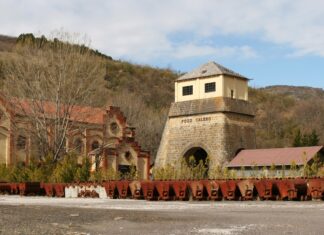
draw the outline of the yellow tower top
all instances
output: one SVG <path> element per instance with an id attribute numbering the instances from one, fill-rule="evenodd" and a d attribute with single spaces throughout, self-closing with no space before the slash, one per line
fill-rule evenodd
<path id="1" fill-rule="evenodd" d="M 218 97 L 225 97 L 242 100 L 248 100 L 248 83 L 249 79 L 223 66 L 212 61 L 207 63 L 192 71 L 185 74 L 177 79 L 175 83 L 175 102 L 177 102 L 202 99 Z"/>

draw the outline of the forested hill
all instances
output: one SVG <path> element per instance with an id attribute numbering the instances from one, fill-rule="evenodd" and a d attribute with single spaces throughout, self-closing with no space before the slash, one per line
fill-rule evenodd
<path id="1" fill-rule="evenodd" d="M 279 94 L 291 96 L 297 99 L 302 100 L 320 99 L 324 100 L 324 91 L 322 88 L 304 87 L 277 85 L 278 86 L 270 86 L 263 88 L 262 89 L 262 90 L 275 94 Z"/>
<path id="2" fill-rule="evenodd" d="M 166 69 L 154 68 L 149 66 L 132 64 L 124 61 L 116 60 L 93 49 L 94 53 L 106 59 L 106 75 L 103 77 L 105 86 L 98 85 L 97 91 L 98 97 L 94 106 L 104 106 L 108 104 L 116 105 L 121 107 L 127 117 L 129 122 L 136 128 L 137 139 L 143 147 L 151 151 L 154 158 L 161 137 L 169 106 L 173 99 L 174 81 L 181 73 Z M 296 132 L 300 129 L 304 133 L 308 133 L 315 129 L 320 137 L 320 143 L 324 145 L 324 90 L 316 88 L 287 86 L 272 86 L 258 89 L 250 88 L 250 100 L 255 104 L 256 110 L 257 144 L 259 148 L 264 147 L 278 147 L 291 146 Z M 35 37 L 30 34 L 25 34 L 17 38 L 0 35 L 0 79 L 1 77 L 1 64 L 6 58 L 6 54 L 13 53 L 13 49 L 16 43 L 27 37 Z M 35 38 L 35 40 L 44 40 L 44 38 Z"/>
<path id="3" fill-rule="evenodd" d="M 320 144 L 324 145 L 324 90 L 317 88 L 286 86 L 272 86 L 258 89 L 250 89 L 250 100 L 255 104 L 256 110 L 257 140 L 258 147 L 278 147 L 291 146 L 296 133 L 299 128 L 303 134 L 310 134 L 314 129 L 320 137 Z"/>

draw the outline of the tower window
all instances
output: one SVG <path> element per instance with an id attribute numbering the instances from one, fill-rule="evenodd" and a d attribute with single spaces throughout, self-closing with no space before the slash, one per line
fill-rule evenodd
<path id="1" fill-rule="evenodd" d="M 193 93 L 193 86 L 185 86 L 182 88 L 182 92 L 183 96 L 192 95 Z"/>
<path id="2" fill-rule="evenodd" d="M 216 83 L 214 82 L 210 82 L 212 83 L 205 83 L 205 93 L 214 92 L 216 91 Z"/>
<path id="3" fill-rule="evenodd" d="M 231 90 L 231 97 L 233 100 L 234 96 L 234 90 Z"/>

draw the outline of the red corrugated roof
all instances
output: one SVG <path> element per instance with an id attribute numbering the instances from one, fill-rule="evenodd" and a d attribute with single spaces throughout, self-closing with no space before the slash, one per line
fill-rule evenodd
<path id="1" fill-rule="evenodd" d="M 16 113 L 23 115 L 30 114 L 34 114 L 34 112 L 37 112 L 37 115 L 42 115 L 43 110 L 47 118 L 54 118 L 57 110 L 55 102 L 45 101 L 39 102 L 40 108 L 33 108 L 34 105 L 37 105 L 37 103 L 32 101 L 20 99 L 10 103 L 15 107 L 13 111 Z M 70 120 L 74 121 L 79 122 L 94 124 L 103 124 L 104 122 L 103 118 L 105 113 L 106 113 L 105 109 L 88 106 L 82 106 L 74 105 L 70 113 Z M 62 110 L 62 115 L 64 112 Z M 64 107 L 61 108 L 64 110 Z"/>
<path id="2" fill-rule="evenodd" d="M 272 164 L 279 165 L 291 165 L 292 162 L 294 162 L 298 165 L 302 165 L 307 162 L 314 157 L 317 153 L 323 149 L 323 146 L 316 146 L 312 147 L 305 147 L 283 148 L 263 149 L 243 150 L 229 163 L 228 167 L 254 166 L 271 166 Z"/>

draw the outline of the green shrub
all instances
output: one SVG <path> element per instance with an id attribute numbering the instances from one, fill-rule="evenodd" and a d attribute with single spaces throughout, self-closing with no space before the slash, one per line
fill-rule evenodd
<path id="1" fill-rule="evenodd" d="M 10 167 L 8 168 L 10 172 L 9 177 L 9 181 L 12 182 L 25 182 L 29 181 L 29 175 L 28 168 L 21 165 L 16 165 L 12 167 Z"/>
<path id="2" fill-rule="evenodd" d="M 91 174 L 90 180 L 91 178 L 91 181 L 98 182 L 100 183 L 101 182 L 104 180 L 105 180 L 105 179 L 104 175 L 105 177 L 104 171 L 103 169 L 99 169 L 95 171 Z"/>
<path id="3" fill-rule="evenodd" d="M 286 166 L 284 165 L 282 165 L 281 174 L 281 178 L 285 178 L 286 176 L 286 171 L 285 173 L 286 169 Z"/>
<path id="4" fill-rule="evenodd" d="M 298 168 L 295 161 L 292 161 L 290 167 L 290 175 L 291 177 L 295 177 L 298 176 Z"/>
<path id="5" fill-rule="evenodd" d="M 82 166 L 78 168 L 76 173 L 75 180 L 81 182 L 85 182 L 89 181 L 91 175 L 90 173 L 91 167 L 91 163 L 89 159 L 90 158 L 85 157 L 82 161 Z"/>
<path id="6" fill-rule="evenodd" d="M 66 154 L 61 161 L 57 162 L 56 166 L 53 172 L 53 174 L 50 181 L 55 182 L 68 183 L 72 182 L 77 178 L 78 166 L 77 161 L 77 157 L 73 154 Z"/>
<path id="7" fill-rule="evenodd" d="M 223 169 L 221 165 L 216 165 L 211 171 L 210 169 L 209 176 L 210 178 L 215 179 L 220 179 L 224 178 L 224 174 Z"/>
<path id="8" fill-rule="evenodd" d="M 276 166 L 273 162 L 270 168 L 270 177 L 275 178 L 276 176 Z"/>
<path id="9" fill-rule="evenodd" d="M 230 170 L 229 173 L 229 178 L 232 179 L 237 179 L 237 175 L 236 170 Z"/>
<path id="10" fill-rule="evenodd" d="M 0 164 L 0 182 L 7 182 L 9 179 L 10 172 L 8 168 L 7 168 L 5 164 Z"/>
<path id="11" fill-rule="evenodd" d="M 201 159 L 198 164 L 192 168 L 191 167 L 192 174 L 192 178 L 195 179 L 204 179 L 208 177 L 207 174 L 208 169 L 205 165 L 205 164 Z"/>
<path id="12" fill-rule="evenodd" d="M 137 180 L 138 178 L 138 173 L 136 169 L 136 166 L 135 165 L 131 165 L 130 167 L 130 171 L 125 173 L 120 173 L 119 171 L 119 175 L 120 179 L 131 180 Z"/>
<path id="13" fill-rule="evenodd" d="M 112 168 L 108 168 L 110 169 L 107 169 L 103 172 L 104 176 L 104 180 L 119 180 L 121 178 L 120 173 L 119 171 L 116 171 Z"/>

